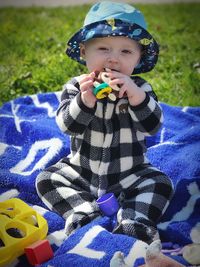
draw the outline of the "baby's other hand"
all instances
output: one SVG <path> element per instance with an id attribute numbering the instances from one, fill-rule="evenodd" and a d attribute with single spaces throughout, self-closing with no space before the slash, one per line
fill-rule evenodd
<path id="1" fill-rule="evenodd" d="M 119 98 L 121 98 L 126 95 L 127 95 L 129 102 L 131 105 L 135 106 L 143 102 L 146 96 L 143 90 L 140 89 L 131 78 L 131 77 L 125 74 L 115 71 L 109 71 L 108 74 L 111 80 L 109 84 L 111 87 L 111 89 L 113 85 L 120 85 Z"/>

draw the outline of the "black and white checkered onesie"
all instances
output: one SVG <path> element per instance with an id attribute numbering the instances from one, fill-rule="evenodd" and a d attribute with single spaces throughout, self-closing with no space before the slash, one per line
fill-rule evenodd
<path id="1" fill-rule="evenodd" d="M 145 144 L 145 137 L 155 134 L 160 127 L 163 119 L 162 112 L 155 95 L 150 85 L 138 76 L 133 78 L 137 85 L 146 92 L 146 99 L 137 106 L 131 106 L 126 98 L 118 99 L 114 102 L 107 99 L 98 100 L 94 108 L 87 108 L 81 100 L 78 77 L 64 85 L 60 105 L 57 111 L 56 120 L 61 130 L 71 137 L 71 153 L 54 165 L 49 167 L 40 173 L 36 181 L 36 186 L 38 194 L 49 209 L 56 211 L 66 219 L 66 233 L 70 233 L 101 215 L 95 199 L 106 193 L 113 192 L 120 202 L 120 208 L 117 215 L 117 225 L 113 232 L 126 234 L 150 243 L 157 232 L 156 227 L 157 222 L 168 206 L 173 190 L 170 179 L 163 173 L 151 165 L 145 156 L 146 149 Z"/>

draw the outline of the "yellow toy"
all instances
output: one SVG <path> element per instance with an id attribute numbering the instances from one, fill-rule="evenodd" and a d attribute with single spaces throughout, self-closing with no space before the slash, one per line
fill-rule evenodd
<path id="1" fill-rule="evenodd" d="M 47 234 L 48 230 L 48 225 L 46 220 L 39 214 L 33 209 L 21 200 L 16 198 L 13 198 L 6 201 L 0 203 L 0 266 L 6 266 L 10 263 L 16 258 L 23 254 L 24 254 L 24 248 L 37 241 L 45 238 Z"/>

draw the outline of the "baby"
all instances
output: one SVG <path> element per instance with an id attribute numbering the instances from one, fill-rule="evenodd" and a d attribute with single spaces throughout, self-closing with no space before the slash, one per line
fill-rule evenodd
<path id="1" fill-rule="evenodd" d="M 141 12 L 130 5 L 124 3 L 106 2 L 101 2 L 93 5 L 85 18 L 84 26 L 72 36 L 68 43 L 67 55 L 81 64 L 86 65 L 88 71 L 84 74 L 73 78 L 64 86 L 59 107 L 57 111 L 56 121 L 61 130 L 71 137 L 71 153 L 52 166 L 41 172 L 37 178 L 36 184 L 37 192 L 47 206 L 65 218 L 66 222 L 65 228 L 68 235 L 84 225 L 101 216 L 96 200 L 106 193 L 113 192 L 118 199 L 120 206 L 117 216 L 117 223 L 112 233 L 129 235 L 150 244 L 159 237 L 156 225 L 168 206 L 173 193 L 173 188 L 170 178 L 150 163 L 145 154 L 147 149 L 145 145 L 145 138 L 155 134 L 161 126 L 163 119 L 162 111 L 150 84 L 135 74 L 145 73 L 153 69 L 157 62 L 159 49 L 156 41 L 147 30 L 145 21 Z M 110 88 L 119 86 L 118 97 L 113 101 L 108 98 L 98 99 L 94 93 L 94 84 L 96 71 L 100 72 L 106 70 Z"/>

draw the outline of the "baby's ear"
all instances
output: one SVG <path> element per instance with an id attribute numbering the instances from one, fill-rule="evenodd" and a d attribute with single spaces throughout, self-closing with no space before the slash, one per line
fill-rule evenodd
<path id="1" fill-rule="evenodd" d="M 85 45 L 82 43 L 80 43 L 80 55 L 83 59 L 85 56 Z"/>

